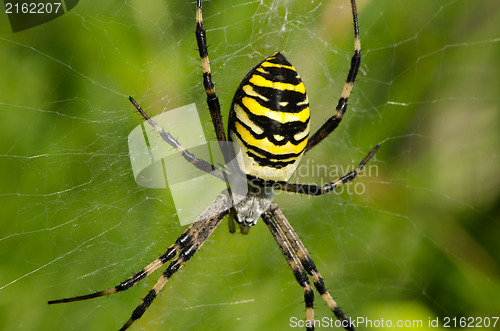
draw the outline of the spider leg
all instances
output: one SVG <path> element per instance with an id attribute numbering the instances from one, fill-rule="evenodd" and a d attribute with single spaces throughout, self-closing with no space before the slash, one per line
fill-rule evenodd
<path id="1" fill-rule="evenodd" d="M 353 87 L 361 62 L 361 45 L 360 40 L 358 19 L 355 0 L 351 0 L 352 11 L 354 27 L 354 54 L 351 59 L 350 69 L 339 100 L 337 105 L 335 114 L 323 124 L 321 128 L 316 131 L 309 139 L 305 151 L 307 152 L 329 135 L 333 131 L 334 131 L 342 120 L 344 114 L 347 108 L 347 102 Z"/>
<path id="2" fill-rule="evenodd" d="M 337 187 L 354 179 L 360 172 L 363 168 L 379 149 L 380 145 L 377 145 L 371 150 L 359 164 L 355 169 L 344 175 L 323 186 L 312 185 L 306 184 L 298 184 L 277 182 L 272 184 L 273 188 L 280 190 L 304 194 L 311 195 L 320 195 L 325 194 L 330 192 Z"/>
<path id="3" fill-rule="evenodd" d="M 180 250 L 185 248 L 193 242 L 193 238 L 197 235 L 198 227 L 193 224 L 181 235 L 177 238 L 176 242 L 167 249 L 165 253 L 129 278 L 123 281 L 118 285 L 111 288 L 86 295 L 79 296 L 49 301 L 48 304 L 66 303 L 69 302 L 80 301 L 107 295 L 127 290 L 148 276 L 166 263 L 171 260 L 178 254 Z"/>
<path id="4" fill-rule="evenodd" d="M 271 206 L 270 211 L 277 227 L 279 227 L 284 234 L 301 263 L 303 267 L 312 278 L 317 291 L 333 312 L 338 319 L 342 322 L 342 326 L 347 330 L 354 330 L 350 320 L 343 312 L 335 301 L 325 287 L 324 282 L 321 275 L 317 269 L 313 261 L 304 245 L 295 231 L 279 208 L 275 203 Z"/>
<path id="5" fill-rule="evenodd" d="M 219 100 L 215 92 L 214 84 L 212 81 L 210 63 L 208 55 L 206 32 L 203 26 L 201 0 L 197 0 L 196 23 L 196 38 L 198 46 L 198 49 L 201 60 L 203 75 L 203 81 L 205 90 L 207 97 L 207 104 L 210 112 L 216 135 L 218 141 L 226 141 L 226 137 L 221 113 Z"/>
<path id="6" fill-rule="evenodd" d="M 304 299 L 306 307 L 306 325 L 308 331 L 314 330 L 314 309 L 313 305 L 314 299 L 314 292 L 311 286 L 306 272 L 291 244 L 284 233 L 282 228 L 277 224 L 274 217 L 268 212 L 262 214 L 262 218 L 270 230 L 275 240 L 278 244 L 290 267 L 298 283 L 304 290 Z"/>
<path id="7" fill-rule="evenodd" d="M 134 106 L 162 138 L 162 139 L 175 149 L 178 153 L 197 168 L 218 178 L 226 182 L 227 182 L 226 174 L 224 172 L 205 160 L 198 158 L 184 147 L 169 133 L 165 131 L 156 123 L 150 117 L 132 97 L 129 97 L 129 99 Z"/>
<path id="8" fill-rule="evenodd" d="M 133 322 L 141 317 L 157 296 L 171 277 L 175 273 L 201 248 L 208 238 L 218 226 L 223 218 L 228 214 L 229 210 L 228 206 L 229 198 L 226 191 L 217 197 L 217 198 L 198 218 L 192 225 L 196 230 L 196 234 L 191 243 L 183 248 L 178 257 L 174 259 L 160 277 L 156 283 L 133 312 L 130 318 L 122 327 L 120 331 L 126 330 Z"/>

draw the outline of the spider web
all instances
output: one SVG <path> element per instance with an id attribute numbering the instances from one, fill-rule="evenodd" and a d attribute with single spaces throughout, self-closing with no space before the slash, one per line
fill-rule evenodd
<path id="1" fill-rule="evenodd" d="M 358 0 L 364 58 L 345 119 L 335 133 L 306 156 L 295 179 L 300 182 L 321 183 L 350 169 L 377 143 L 383 144 L 368 170 L 336 194 L 313 198 L 281 193 L 275 198 L 308 248 L 328 287 L 347 315 L 375 320 L 422 320 L 425 327 L 429 318 L 498 316 L 500 311 L 499 222 L 499 103 L 500 9 L 495 0 L 393 1 Z M 169 191 L 143 188 L 135 185 L 128 154 L 127 135 L 142 121 L 126 98 L 132 94 L 151 115 L 192 103 L 197 105 L 207 138 L 215 139 L 207 111 L 194 35 L 194 4 L 189 1 L 148 1 L 146 8 L 141 1 L 129 1 L 81 2 L 71 12 L 47 24 L 14 34 L 9 31 L 5 14 L 1 14 L 0 49 L 1 178 L 0 265 L 1 329 L 56 330 L 106 330 L 119 328 L 157 279 L 159 272 L 123 294 L 65 305 L 47 306 L 46 300 L 88 293 L 116 285 L 162 253 L 182 232 Z M 294 64 L 309 91 L 313 132 L 331 115 L 346 77 L 353 46 L 350 7 L 346 1 L 249 1 L 204 1 L 204 16 L 213 74 L 225 119 L 234 91 L 247 70 L 278 49 Z M 210 329 L 254 330 L 260 329 L 289 330 L 291 318 L 304 319 L 303 294 L 264 224 L 260 221 L 248 236 L 230 235 L 224 223 L 185 267 L 174 276 L 146 314 L 132 326 L 135 330 Z M 316 319 L 334 317 L 316 295 Z"/>

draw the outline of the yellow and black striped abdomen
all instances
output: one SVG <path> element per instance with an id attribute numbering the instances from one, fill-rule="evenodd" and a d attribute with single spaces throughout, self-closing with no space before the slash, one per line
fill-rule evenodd
<path id="1" fill-rule="evenodd" d="M 228 126 L 229 138 L 241 149 L 238 158 L 238 164 L 244 173 L 266 180 L 277 181 L 287 181 L 292 175 L 295 170 L 307 144 L 309 129 L 310 113 L 308 100 L 304 85 L 294 67 L 287 61 L 283 55 L 277 52 L 266 59 L 251 70 L 242 81 L 235 94 L 231 107 Z"/>

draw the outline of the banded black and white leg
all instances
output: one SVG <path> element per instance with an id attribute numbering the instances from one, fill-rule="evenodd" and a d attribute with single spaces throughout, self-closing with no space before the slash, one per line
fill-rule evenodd
<path id="1" fill-rule="evenodd" d="M 314 292 L 311 286 L 305 269 L 291 245 L 285 234 L 270 212 L 267 212 L 261 215 L 262 219 L 268 227 L 283 254 L 293 273 L 297 281 L 304 291 L 304 299 L 306 307 L 306 329 L 309 331 L 314 330 L 314 309 L 313 305 L 314 301 Z"/>
<path id="2" fill-rule="evenodd" d="M 177 257 L 170 264 L 160 277 L 156 283 L 133 312 L 130 318 L 123 326 L 120 331 L 126 330 L 134 321 L 140 318 L 169 280 L 202 246 L 213 232 L 219 225 L 222 220 L 228 213 L 230 208 L 229 196 L 226 190 L 204 211 L 192 225 L 196 230 L 196 235 L 191 244 L 184 247 Z"/>
<path id="3" fill-rule="evenodd" d="M 132 97 L 129 97 L 129 99 L 134 106 L 139 112 L 163 139 L 167 143 L 177 151 L 186 160 L 197 168 L 218 178 L 226 182 L 227 182 L 227 177 L 226 173 L 212 165 L 211 163 L 197 157 L 189 151 L 169 133 L 162 128 L 155 122 L 152 119 Z"/>
<path id="4" fill-rule="evenodd" d="M 341 121 L 347 108 L 347 102 L 352 90 L 361 62 L 361 45 L 359 31 L 359 25 L 355 0 L 351 0 L 351 5 L 354 29 L 354 53 L 352 57 L 349 72 L 336 108 L 335 114 L 322 125 L 309 139 L 305 150 L 306 152 L 311 149 L 334 131 Z M 207 97 L 207 104 L 209 108 L 218 141 L 225 141 L 226 137 L 220 109 L 220 105 L 211 76 L 211 70 L 207 46 L 206 33 L 203 27 L 201 0 L 197 0 L 196 27 L 196 37 L 202 66 L 204 87 Z"/>
<path id="5" fill-rule="evenodd" d="M 220 104 L 217 96 L 215 92 L 215 87 L 211 75 L 211 71 L 207 45 L 206 32 L 203 26 L 201 0 L 197 0 L 196 23 L 196 37 L 199 53 L 201 60 L 203 76 L 203 82 L 207 98 L 207 103 L 218 142 L 222 142 L 226 141 L 226 136 L 220 108 Z M 208 162 L 198 158 L 186 149 L 173 137 L 156 124 L 151 118 L 131 96 L 129 99 L 134 106 L 140 113 L 158 133 L 161 137 L 190 163 L 194 165 L 201 170 L 211 174 L 220 179 L 227 182 L 226 174 Z M 231 159 L 224 152 L 228 150 L 226 145 L 222 143 L 221 146 L 227 165 Z"/>
<path id="6" fill-rule="evenodd" d="M 197 0 L 196 23 L 196 38 L 202 67 L 204 88 L 207 96 L 207 104 L 210 112 L 216 135 L 218 141 L 226 141 L 226 136 L 223 122 L 221 112 L 219 100 L 215 92 L 215 87 L 212 81 L 212 77 L 207 45 L 206 32 L 203 26 L 201 0 Z"/>
<path id="7" fill-rule="evenodd" d="M 125 291 L 135 285 L 172 259 L 183 249 L 188 245 L 192 244 L 195 233 L 194 234 L 195 229 L 192 224 L 180 237 L 177 238 L 176 242 L 167 249 L 166 252 L 142 269 L 116 286 L 108 289 L 85 295 L 49 301 L 48 304 L 66 303 L 69 302 L 80 301 L 112 294 L 119 292 Z"/>
<path id="8" fill-rule="evenodd" d="M 265 224 L 272 223 L 272 226 L 279 228 L 284 237 L 278 238 L 281 240 L 286 240 L 291 247 L 296 257 L 300 262 L 303 268 L 311 277 L 316 289 L 326 303 L 335 315 L 341 322 L 343 327 L 347 330 L 354 330 L 350 320 L 343 312 L 327 290 L 324 284 L 323 278 L 317 269 L 309 253 L 297 234 L 276 203 L 273 203 L 268 214 L 268 220 Z M 309 308 L 306 300 L 306 316 L 310 315 L 314 316 L 312 312 L 308 314 L 308 309 L 312 309 L 312 301 Z M 293 271 L 294 267 L 290 265 Z"/>
<path id="9" fill-rule="evenodd" d="M 319 143 L 337 128 L 337 127 L 342 120 L 347 108 L 347 102 L 353 88 L 354 84 L 361 62 L 361 45 L 359 31 L 359 27 L 355 0 L 351 0 L 351 4 L 354 28 L 354 54 L 351 59 L 350 69 L 339 100 L 336 109 L 335 114 L 324 123 L 309 139 L 304 152 L 307 152 Z"/>
<path id="10" fill-rule="evenodd" d="M 140 318 L 151 304 L 173 274 L 177 272 L 202 246 L 228 213 L 231 207 L 230 200 L 227 190 L 217 197 L 182 235 L 178 237 L 175 243 L 168 248 L 166 252 L 131 277 L 123 281 L 118 285 L 112 288 L 86 295 L 49 301 L 48 304 L 64 303 L 85 300 L 125 291 L 139 282 L 164 265 L 167 261 L 172 261 L 160 277 L 154 286 L 148 293 L 134 311 L 129 319 L 122 327 L 120 331 L 126 330 L 134 321 Z"/>
<path id="11" fill-rule="evenodd" d="M 264 183 L 267 185 L 272 185 L 276 189 L 284 191 L 310 195 L 322 195 L 330 192 L 335 189 L 335 188 L 352 180 L 359 174 L 364 167 L 374 155 L 380 147 L 380 145 L 376 145 L 365 157 L 358 165 L 355 169 L 323 186 L 319 186 L 310 184 L 305 184 L 283 183 L 279 182 L 273 183 Z"/>

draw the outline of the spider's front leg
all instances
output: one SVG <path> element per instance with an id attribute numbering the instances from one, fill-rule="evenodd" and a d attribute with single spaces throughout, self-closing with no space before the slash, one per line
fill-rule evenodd
<path id="1" fill-rule="evenodd" d="M 276 204 L 272 204 L 270 211 L 273 218 L 277 224 L 282 230 L 297 256 L 305 270 L 312 278 L 317 291 L 338 319 L 342 322 L 342 326 L 347 330 L 355 330 L 349 318 L 343 312 L 327 290 L 324 284 L 323 278 L 317 269 L 309 253 L 297 234 L 289 222 Z"/>
<path id="2" fill-rule="evenodd" d="M 135 274 L 123 281 L 117 286 L 100 291 L 85 295 L 53 300 L 49 301 L 48 304 L 66 303 L 85 300 L 108 295 L 128 290 L 130 288 L 138 283 L 169 261 L 173 259 L 178 253 L 189 245 L 191 245 L 194 239 L 197 235 L 198 230 L 196 226 L 192 225 L 181 235 L 177 238 L 176 242 L 167 249 L 166 252 Z"/>
<path id="3" fill-rule="evenodd" d="M 269 211 L 262 215 L 263 220 L 269 228 L 291 268 L 298 282 L 304 289 L 304 295 L 306 307 L 306 326 L 308 331 L 314 330 L 314 310 L 313 305 L 314 295 L 308 279 L 307 274 L 311 275 L 316 289 L 346 330 L 351 331 L 355 331 L 350 319 L 343 312 L 327 290 L 325 286 L 322 278 L 307 250 L 294 230 L 284 215 L 274 202 Z"/>
<path id="4" fill-rule="evenodd" d="M 306 307 L 306 326 L 308 331 L 314 330 L 314 309 L 313 305 L 314 299 L 314 292 L 311 286 L 306 272 L 304 268 L 282 230 L 278 225 L 270 213 L 268 212 L 262 214 L 262 218 L 268 227 L 279 247 L 286 259 L 298 283 L 304 290 L 304 299 Z"/>
<path id="5" fill-rule="evenodd" d="M 67 298 L 49 301 L 48 304 L 64 303 L 85 300 L 115 293 L 125 291 L 145 278 L 169 261 L 172 261 L 155 285 L 148 293 L 140 304 L 136 307 L 128 321 L 124 324 L 120 330 L 126 330 L 136 320 L 140 318 L 151 304 L 170 278 L 175 273 L 198 251 L 208 238 L 218 226 L 223 218 L 228 214 L 231 207 L 228 192 L 225 191 L 220 194 L 186 230 L 182 235 L 178 237 L 174 245 L 170 246 L 165 253 L 138 272 L 118 285 L 109 289 L 81 296 Z"/>
<path id="6" fill-rule="evenodd" d="M 146 310 L 152 303 L 171 277 L 199 250 L 213 232 L 219 225 L 223 218 L 228 214 L 231 207 L 229 202 L 230 200 L 228 192 L 224 190 L 204 211 L 190 227 L 193 229 L 194 235 L 190 244 L 185 246 L 176 258 L 170 264 L 160 277 L 153 287 L 143 299 L 141 303 L 135 308 L 131 316 L 119 331 L 123 331 L 127 329 L 138 319 L 142 317 Z"/>

